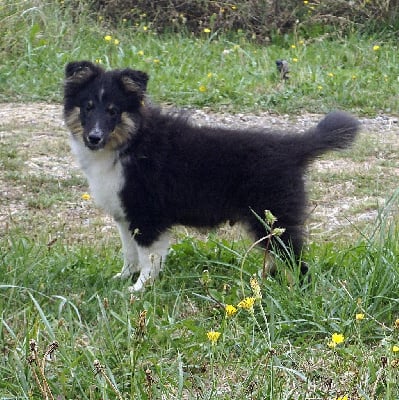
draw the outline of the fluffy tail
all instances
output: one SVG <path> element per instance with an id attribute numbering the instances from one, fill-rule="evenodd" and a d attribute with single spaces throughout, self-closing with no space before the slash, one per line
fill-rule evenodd
<path id="1" fill-rule="evenodd" d="M 335 111 L 330 113 L 323 119 L 319 122 L 317 126 L 306 133 L 303 139 L 301 153 L 305 160 L 309 161 L 319 156 L 328 151 L 344 149 L 350 146 L 353 142 L 359 130 L 360 125 L 358 120 L 346 113 L 341 111 Z"/>

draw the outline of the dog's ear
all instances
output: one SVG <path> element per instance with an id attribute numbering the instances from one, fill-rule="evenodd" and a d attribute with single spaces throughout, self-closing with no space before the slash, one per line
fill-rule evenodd
<path id="1" fill-rule="evenodd" d="M 71 84 L 75 87 L 84 85 L 103 72 L 102 68 L 88 61 L 79 61 L 75 62 L 71 62 L 67 64 L 65 68 L 65 72 L 66 84 Z"/>
<path id="2" fill-rule="evenodd" d="M 125 69 L 120 72 L 120 77 L 123 88 L 128 92 L 135 93 L 139 95 L 143 95 L 146 90 L 149 77 L 146 73 L 141 71 L 129 69 Z"/>

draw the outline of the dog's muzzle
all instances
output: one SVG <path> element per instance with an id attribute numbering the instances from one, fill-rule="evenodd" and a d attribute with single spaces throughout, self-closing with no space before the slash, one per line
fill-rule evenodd
<path id="1" fill-rule="evenodd" d="M 104 145 L 104 133 L 97 127 L 90 131 L 86 137 L 86 145 L 92 150 L 96 150 L 102 148 Z"/>
<path id="2" fill-rule="evenodd" d="M 100 144 L 103 139 L 101 135 L 96 132 L 91 132 L 88 136 L 88 140 L 90 144 L 95 146 Z"/>

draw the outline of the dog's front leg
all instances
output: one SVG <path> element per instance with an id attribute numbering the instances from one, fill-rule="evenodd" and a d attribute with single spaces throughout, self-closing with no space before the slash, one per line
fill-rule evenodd
<path id="1" fill-rule="evenodd" d="M 126 221 L 118 221 L 117 225 L 120 235 L 122 243 L 122 248 L 124 260 L 124 264 L 121 272 L 115 275 L 115 278 L 120 278 L 124 279 L 131 278 L 135 272 L 139 271 L 139 260 L 137 244 L 132 233 L 129 229 L 129 223 Z"/>
<path id="2" fill-rule="evenodd" d="M 147 283 L 152 283 L 158 276 L 168 253 L 170 238 L 169 232 L 164 232 L 154 243 L 147 247 L 138 245 L 138 251 L 140 270 L 140 274 L 136 282 L 133 286 L 129 287 L 129 291 L 134 292 L 141 291 Z"/>

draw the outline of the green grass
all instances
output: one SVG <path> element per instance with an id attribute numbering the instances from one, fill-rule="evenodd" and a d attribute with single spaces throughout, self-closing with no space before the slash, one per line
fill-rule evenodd
<path id="1" fill-rule="evenodd" d="M 1 241 L 2 282 L 0 287 L 2 358 L 0 391 L 1 397 L 36 398 L 40 396 L 27 363 L 29 340 L 36 339 L 41 354 L 52 340 L 58 340 L 57 358 L 46 366 L 47 376 L 54 395 L 64 398 L 116 398 L 102 377 L 93 374 L 93 361 L 98 358 L 125 398 L 213 398 L 224 399 L 261 398 L 280 399 L 303 398 L 334 398 L 344 395 L 369 399 L 393 399 L 399 396 L 396 367 L 399 357 L 391 349 L 399 344 L 398 329 L 393 327 L 398 315 L 397 287 L 399 276 L 399 233 L 393 225 L 386 225 L 383 215 L 375 234 L 338 251 L 332 246 L 311 247 L 307 258 L 311 267 L 311 281 L 303 286 L 289 283 L 283 273 L 278 280 L 260 281 L 263 299 L 255 304 L 253 315 L 244 309 L 232 317 L 226 317 L 219 303 L 237 305 L 245 296 L 253 296 L 249 284 L 250 276 L 259 271 L 263 256 L 259 251 L 252 251 L 242 265 L 247 244 L 210 240 L 203 242 L 187 238 L 175 245 L 161 278 L 139 298 L 132 298 L 126 290 L 126 284 L 110 278 L 120 267 L 119 253 L 112 247 L 99 247 L 93 240 L 90 246 L 65 245 L 62 240 L 46 246 L 44 238 L 32 239 L 20 234 Z M 334 349 L 327 347 L 334 332 L 343 334 L 346 340 Z M 205 334 L 211 330 L 221 331 L 221 335 L 215 346 L 209 343 Z M 139 326 L 139 315 L 146 309 L 145 327 Z M 204 270 L 209 271 L 209 281 L 204 285 Z M 356 313 L 364 314 L 364 320 L 356 321 Z"/>
<path id="2" fill-rule="evenodd" d="M 128 24 L 121 21 L 120 26 L 112 28 L 106 23 L 82 10 L 76 15 L 67 8 L 41 2 L 15 2 L 6 1 L 0 9 L 0 51 L 2 58 L 0 69 L 0 100 L 30 101 L 34 100 L 61 101 L 63 69 L 67 61 L 84 59 L 101 62 L 106 68 L 131 67 L 147 71 L 151 75 L 149 93 L 156 101 L 175 104 L 180 106 L 222 108 L 230 111 L 267 110 L 282 113 L 304 111 L 323 112 L 337 107 L 352 110 L 358 113 L 373 114 L 380 111 L 390 112 L 398 109 L 399 74 L 398 47 L 394 35 L 366 37 L 354 33 L 343 38 L 338 34 L 326 37 L 322 40 L 291 35 L 274 37 L 275 41 L 269 45 L 257 45 L 238 33 L 221 37 L 218 32 L 204 33 L 202 37 L 193 38 L 188 35 L 165 35 L 160 37 L 142 22 Z M 275 59 L 287 59 L 291 66 L 290 81 L 282 83 L 276 70 Z M 112 38 L 108 42 L 103 38 L 108 35 Z"/>
<path id="3" fill-rule="evenodd" d="M 310 281 L 299 286 L 296 270 L 288 272 L 283 264 L 278 278 L 259 279 L 263 299 L 256 301 L 253 314 L 242 308 L 228 319 L 221 304 L 236 304 L 252 294 L 250 278 L 262 270 L 263 256 L 247 239 L 231 240 L 229 234 L 192 235 L 176 230 L 176 239 L 161 278 L 138 297 L 127 292 L 128 283 L 111 278 L 121 267 L 120 244 L 115 231 L 91 203 L 80 199 L 88 186 L 71 164 L 62 126 L 42 114 L 0 124 L 0 344 L 0 399 L 43 399 L 27 359 L 31 356 L 29 341 L 36 340 L 40 358 L 54 339 L 60 344 L 52 361 L 46 362 L 45 376 L 56 399 L 113 399 L 117 397 L 101 371 L 95 371 L 94 361 L 98 359 L 124 399 L 399 399 L 399 352 L 392 351 L 399 345 L 399 237 L 397 211 L 397 138 L 389 133 L 364 132 L 352 151 L 330 156 L 309 172 L 310 200 L 317 211 L 324 207 L 327 215 L 313 217 L 315 225 L 324 219 L 320 229 L 315 228 L 305 257 L 310 266 Z M 220 37 L 216 31 L 198 38 L 185 34 L 158 36 L 143 24 L 113 28 L 81 9 L 73 12 L 59 2 L 6 2 L 0 4 L 0 101 L 61 101 L 64 64 L 77 59 L 100 60 L 105 67 L 135 67 L 151 73 L 149 92 L 156 101 L 190 107 L 209 107 L 217 111 L 245 112 L 270 111 L 280 113 L 323 112 L 338 106 L 364 115 L 398 110 L 399 71 L 395 35 L 368 37 L 357 36 L 320 38 L 280 37 L 268 46 L 258 46 L 238 33 Z M 339 217 L 349 223 L 343 229 L 327 230 L 330 209 L 347 200 L 349 208 Z M 277 75 L 274 61 L 282 57 L 289 61 L 292 69 L 290 81 L 282 83 Z M 379 210 L 378 217 L 366 223 L 354 219 L 368 210 Z M 328 347 L 334 333 L 343 334 L 345 341 L 334 348 Z M 210 344 L 206 333 L 213 330 L 222 333 L 215 345 Z M 331 160 L 332 168 L 326 172 L 321 163 Z M 112 35 L 110 43 L 104 40 L 105 35 Z M 388 197 L 384 207 L 378 202 Z"/>

